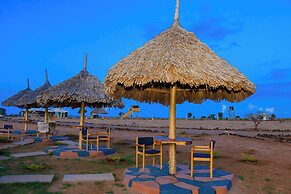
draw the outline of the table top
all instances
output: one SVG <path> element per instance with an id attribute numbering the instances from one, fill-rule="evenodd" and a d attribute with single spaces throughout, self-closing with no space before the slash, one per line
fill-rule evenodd
<path id="1" fill-rule="evenodd" d="M 191 145 L 192 143 L 192 139 L 183 137 L 176 137 L 176 139 L 172 140 L 171 138 L 170 140 L 168 136 L 155 136 L 154 139 L 155 143 L 158 144 L 169 144 L 184 145 Z"/>
<path id="2" fill-rule="evenodd" d="M 79 128 L 77 129 L 88 128 L 86 129 L 91 128 L 94 126 L 89 124 L 84 124 L 84 126 L 76 125 L 72 125 L 72 128 Z"/>

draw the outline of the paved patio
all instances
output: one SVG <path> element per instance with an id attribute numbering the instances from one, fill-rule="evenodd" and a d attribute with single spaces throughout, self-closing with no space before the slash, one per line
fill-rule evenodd
<path id="1" fill-rule="evenodd" d="M 123 183 L 134 190 L 144 194 L 172 194 L 170 193 L 177 194 L 223 194 L 227 194 L 232 185 L 233 174 L 228 172 L 223 171 L 218 169 L 214 169 L 213 178 L 209 178 L 209 170 L 207 166 L 195 166 L 194 175 L 194 179 L 191 178 L 190 175 L 189 165 L 177 165 L 177 172 L 175 176 L 170 176 L 168 170 L 168 165 L 164 165 L 162 172 L 159 168 L 159 166 L 147 166 L 143 172 L 140 168 L 129 168 L 125 170 L 124 174 Z"/>

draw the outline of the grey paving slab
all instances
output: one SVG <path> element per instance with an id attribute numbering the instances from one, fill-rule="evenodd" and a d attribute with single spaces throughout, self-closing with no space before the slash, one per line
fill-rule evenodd
<path id="1" fill-rule="evenodd" d="M 78 146 L 78 143 L 74 141 L 66 140 L 60 140 L 62 141 L 58 141 L 58 142 L 69 145 L 74 146 Z"/>
<path id="2" fill-rule="evenodd" d="M 9 159 L 11 157 L 5 156 L 0 156 L 0 161 Z"/>
<path id="3" fill-rule="evenodd" d="M 29 139 L 27 140 L 14 142 L 11 144 L 16 145 L 26 145 L 34 143 L 34 140 L 33 139 Z"/>
<path id="4" fill-rule="evenodd" d="M 0 184 L 11 183 L 23 183 L 34 182 L 51 183 L 53 179 L 54 175 L 8 175 L 4 176 L 1 176 L 0 179 Z"/>
<path id="5" fill-rule="evenodd" d="M 104 173 L 102 174 L 70 174 L 64 175 L 63 182 L 81 182 L 98 181 L 115 181 L 115 179 L 112 173 Z"/>
<path id="6" fill-rule="evenodd" d="M 38 156 L 43 155 L 47 155 L 47 153 L 42 151 L 37 151 L 39 152 L 30 152 L 22 153 L 12 154 L 9 156 L 17 158 L 23 157 Z"/>
<path id="7" fill-rule="evenodd" d="M 0 146 L 0 150 L 6 149 L 16 147 L 19 145 L 9 144 L 7 144 L 5 145 Z"/>

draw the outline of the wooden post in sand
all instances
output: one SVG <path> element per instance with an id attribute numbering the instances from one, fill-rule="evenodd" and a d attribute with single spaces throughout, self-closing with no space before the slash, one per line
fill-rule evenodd
<path id="1" fill-rule="evenodd" d="M 24 118 L 25 119 L 24 123 L 25 121 L 25 126 L 24 130 L 27 131 L 28 125 L 28 110 L 29 110 L 27 106 L 26 108 Z"/>
<path id="2" fill-rule="evenodd" d="M 47 117 L 49 117 L 48 108 L 49 107 L 45 107 L 45 123 L 48 123 L 49 118 Z"/>
<path id="3" fill-rule="evenodd" d="M 177 86 L 175 85 L 171 88 L 170 95 L 170 117 L 169 136 L 168 136 L 170 140 L 175 140 L 176 138 L 176 96 Z M 175 143 L 171 143 L 170 145 L 169 143 L 169 172 L 172 176 L 173 175 L 176 173 L 176 145 Z"/>
<path id="4" fill-rule="evenodd" d="M 80 118 L 80 122 L 79 137 L 79 149 L 82 150 L 82 129 L 84 126 L 84 122 L 85 106 L 85 102 L 81 102 Z"/>

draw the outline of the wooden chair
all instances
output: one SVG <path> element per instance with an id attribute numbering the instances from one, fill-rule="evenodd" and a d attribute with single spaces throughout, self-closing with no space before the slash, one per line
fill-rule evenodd
<path id="1" fill-rule="evenodd" d="M 142 168 L 144 171 L 145 162 L 145 158 L 146 156 L 150 156 L 153 157 L 153 165 L 155 165 L 155 156 L 160 156 L 160 168 L 162 171 L 162 144 L 160 144 L 160 150 L 156 150 L 155 148 L 155 144 L 153 138 L 154 137 L 136 137 L 136 168 L 138 168 L 138 156 L 141 155 L 142 155 Z M 148 146 L 152 146 L 152 149 L 147 149 Z"/>
<path id="2" fill-rule="evenodd" d="M 13 133 L 12 129 L 13 131 L 13 125 L 9 125 L 5 124 L 3 126 L 3 130 L 0 130 L 0 134 L 2 137 L 6 137 L 9 141 L 9 139 L 14 139 Z"/>
<path id="3" fill-rule="evenodd" d="M 213 154 L 215 143 L 215 141 L 211 140 L 209 146 L 192 146 L 191 149 L 191 162 L 190 160 L 191 166 L 191 175 L 190 175 L 193 179 L 194 169 L 194 161 L 202 161 L 209 162 L 210 164 L 209 171 L 210 169 L 210 178 L 214 177 L 213 176 Z"/>
<path id="4" fill-rule="evenodd" d="M 86 150 L 88 153 L 89 147 L 89 142 L 91 145 L 91 150 L 93 146 L 92 147 L 93 142 L 97 142 L 97 139 L 94 133 L 90 134 L 89 131 L 89 129 L 85 127 L 83 127 L 82 130 L 82 145 L 84 141 L 86 145 Z M 98 151 L 98 148 L 97 149 Z"/>
<path id="5" fill-rule="evenodd" d="M 96 145 L 97 150 L 98 150 L 100 142 L 103 141 L 107 142 L 107 146 L 108 150 L 110 148 L 111 136 L 111 132 L 110 128 L 108 128 L 104 131 L 97 132 L 97 136 Z"/>

